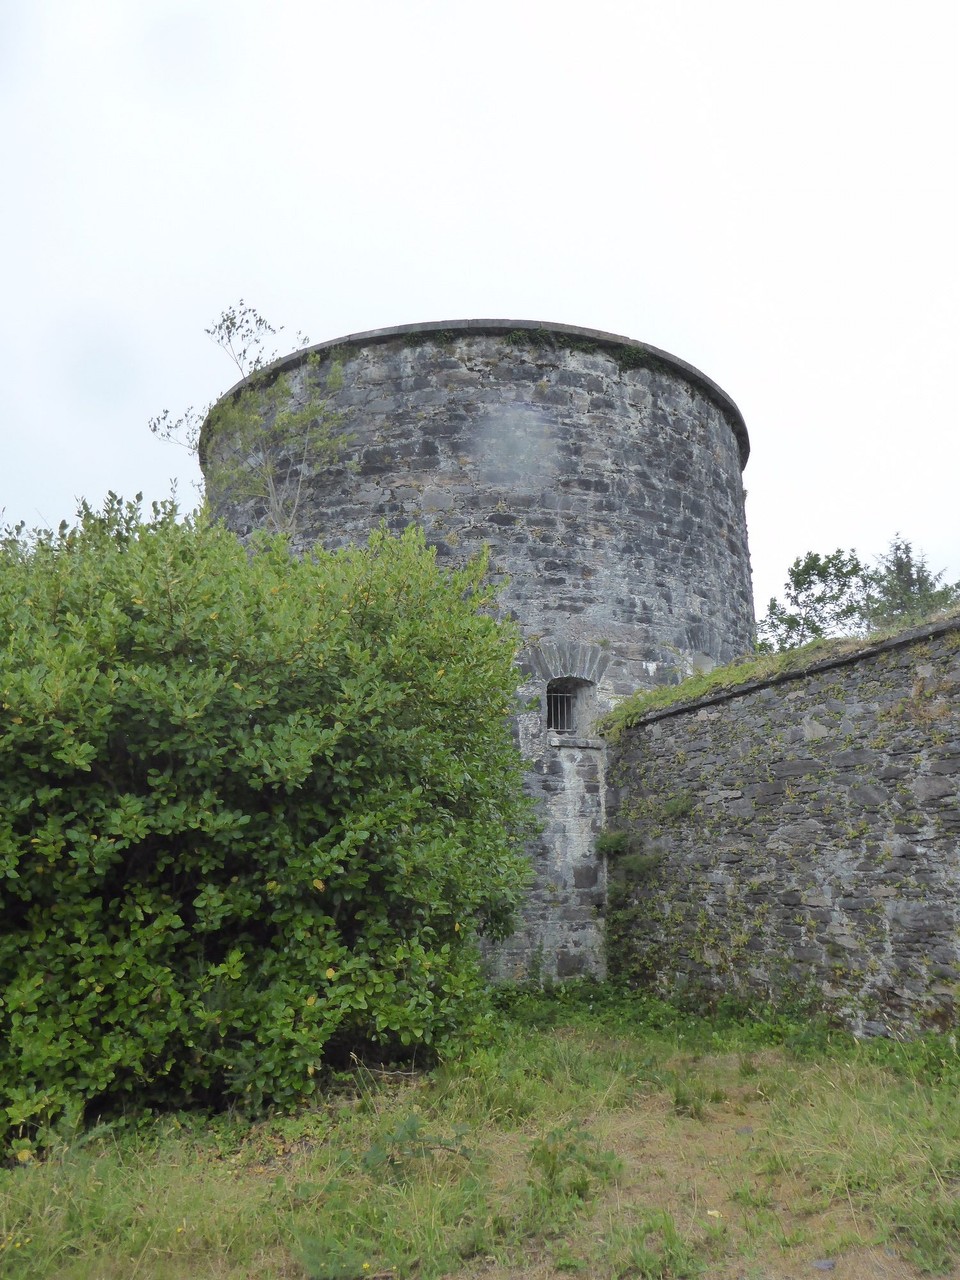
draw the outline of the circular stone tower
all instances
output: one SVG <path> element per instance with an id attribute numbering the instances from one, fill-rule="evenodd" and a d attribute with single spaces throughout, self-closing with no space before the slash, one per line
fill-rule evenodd
<path id="1" fill-rule="evenodd" d="M 604 816 L 603 748 L 592 727 L 596 717 L 628 692 L 726 661 L 751 648 L 754 622 L 741 471 L 750 448 L 744 422 L 734 402 L 706 376 L 672 355 L 624 337 L 565 325 L 508 320 L 473 320 L 411 325 L 360 333 L 296 352 L 256 376 L 285 388 L 294 408 L 323 400 L 342 440 L 335 456 L 305 457 L 295 470 L 299 493 L 293 539 L 300 548 L 363 541 L 382 521 L 395 530 L 421 523 L 441 562 L 459 562 L 486 544 L 494 572 L 506 576 L 501 605 L 516 618 L 529 642 L 522 660 L 527 698 L 539 706 L 518 715 L 518 732 L 546 828 L 532 855 L 537 878 L 521 928 L 497 958 L 500 971 L 558 976 L 603 970 L 598 918 L 605 898 L 605 868 L 594 847 Z M 210 432 L 208 418 L 199 451 L 212 509 L 242 536 L 266 521 L 263 499 L 238 498 L 225 476 L 238 470 L 229 440 Z"/>

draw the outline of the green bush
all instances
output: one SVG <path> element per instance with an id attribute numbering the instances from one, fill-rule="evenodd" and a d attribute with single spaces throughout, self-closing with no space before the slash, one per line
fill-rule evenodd
<path id="1" fill-rule="evenodd" d="M 373 536 L 368 547 L 293 559 L 283 538 L 264 538 L 246 550 L 225 530 L 200 518 L 180 522 L 173 504 L 154 507 L 152 519 L 111 496 L 101 513 L 83 507 L 77 527 L 30 536 L 9 532 L 0 546 L 0 1145 L 50 1142 L 53 1129 L 119 1106 L 290 1104 L 315 1088 L 318 1068 L 375 1045 L 382 1054 L 418 1044 L 441 1048 L 479 1023 L 486 1007 L 475 938 L 505 933 L 527 880 L 522 848 L 529 819 L 509 719 L 516 693 L 515 632 L 491 620 L 483 561 L 444 575 L 418 533 Z"/>

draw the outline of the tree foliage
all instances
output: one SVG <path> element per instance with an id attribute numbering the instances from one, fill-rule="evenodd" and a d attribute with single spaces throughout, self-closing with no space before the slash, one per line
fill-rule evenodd
<path id="1" fill-rule="evenodd" d="M 944 572 L 933 574 L 928 568 L 925 556 L 898 534 L 892 539 L 889 548 L 872 566 L 862 561 L 855 551 L 837 550 L 824 557 L 812 551 L 794 561 L 789 570 L 781 601 L 771 597 L 766 615 L 758 623 L 758 647 L 764 651 L 785 650 L 824 636 L 860 635 L 886 627 L 909 624 L 960 603 L 960 583 L 944 583 Z"/>
<path id="2" fill-rule="evenodd" d="M 258 523 L 272 532 L 291 535 L 296 534 L 304 481 L 316 470 L 325 468 L 342 456 L 348 437 L 339 430 L 340 418 L 329 409 L 320 388 L 317 357 L 311 356 L 293 373 L 257 377 L 218 402 L 209 412 L 203 439 L 205 453 L 216 452 L 217 501 L 234 504 L 252 501 Z M 322 381 L 323 393 L 333 393 L 342 385 L 342 367 L 335 361 Z"/>
<path id="3" fill-rule="evenodd" d="M 278 358 L 280 352 L 267 350 L 266 342 L 283 330 L 283 325 L 276 329 L 255 309 L 241 299 L 237 304 L 226 308 L 204 331 L 232 362 L 243 380 Z M 198 450 L 201 428 L 212 406 L 208 405 L 200 411 L 190 406 L 178 417 L 174 417 L 170 410 L 165 410 L 147 421 L 150 431 L 162 439 L 179 444 L 195 454 Z M 309 338 L 298 330 L 296 341 L 299 346 L 308 346 Z"/>
<path id="4" fill-rule="evenodd" d="M 241 299 L 238 305 L 229 307 L 204 331 L 233 362 L 245 383 L 200 412 L 191 407 L 175 418 L 168 409 L 148 421 L 150 430 L 162 439 L 180 444 L 200 456 L 202 439 L 205 451 L 216 451 L 218 497 L 230 503 L 255 502 L 258 522 L 274 533 L 295 533 L 303 485 L 310 471 L 327 466 L 341 455 L 347 440 L 340 430 L 340 418 L 328 408 L 326 396 L 342 386 L 342 367 L 334 360 L 321 381 L 316 356 L 308 357 L 294 373 L 265 369 L 279 354 L 266 348 L 267 341 L 280 332 Z M 298 331 L 295 342 L 302 348 L 310 340 Z"/>
<path id="5" fill-rule="evenodd" d="M 77 527 L 36 536 L 8 532 L 0 551 L 0 1138 L 39 1142 L 89 1108 L 125 1104 L 285 1105 L 311 1091 L 319 1067 L 353 1050 L 448 1044 L 481 1018 L 484 998 L 475 939 L 504 933 L 525 884 L 526 803 L 508 718 L 516 695 L 515 632 L 488 617 L 483 561 L 445 575 L 418 533 L 373 536 L 368 547 L 293 559 L 284 538 L 262 536 L 251 555 L 226 531 L 200 517 L 180 522 L 172 503 L 154 507 L 152 518 L 111 496 L 102 512 L 83 507 Z"/>
<path id="6" fill-rule="evenodd" d="M 960 583 L 944 583 L 945 572 L 932 573 L 922 552 L 914 551 L 911 543 L 898 534 L 892 540 L 886 553 L 880 556 L 874 569 L 867 573 L 863 585 L 861 611 L 862 623 L 865 629 L 877 629 L 903 622 L 919 621 L 930 614 L 946 610 L 960 602 Z"/>
<path id="7" fill-rule="evenodd" d="M 758 636 L 761 647 L 787 649 L 827 635 L 848 634 L 856 628 L 859 611 L 859 588 L 865 569 L 855 552 L 838 549 L 827 557 L 811 552 L 796 559 L 790 567 L 783 591 L 784 602 L 771 597 L 767 614 L 758 624 Z"/>
<path id="8" fill-rule="evenodd" d="M 284 330 L 284 326 L 274 327 L 255 309 L 241 299 L 237 305 L 227 307 L 205 332 L 224 352 L 236 366 L 241 376 L 245 377 L 277 359 L 280 353 L 276 350 L 267 351 L 265 343 Z M 295 345 L 299 348 L 309 345 L 309 338 L 305 333 L 298 331 L 295 338 Z"/>

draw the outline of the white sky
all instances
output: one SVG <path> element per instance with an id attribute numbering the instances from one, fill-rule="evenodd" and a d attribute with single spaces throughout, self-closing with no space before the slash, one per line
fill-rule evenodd
<path id="1" fill-rule="evenodd" d="M 660 346 L 702 369 L 740 404 L 753 442 L 745 478 L 756 591 L 762 609 L 796 555 L 842 547 L 877 555 L 898 530 L 953 580 L 960 578 L 958 79 L 960 41 L 956 0 L 804 0 L 483 0 L 0 0 L 0 241 L 2 249 L 0 505 L 7 521 L 52 525 L 73 514 L 78 496 L 99 504 L 107 490 L 163 498 L 174 475 L 189 507 L 196 470 L 187 455 L 150 437 L 145 422 L 161 409 L 205 404 L 234 381 L 234 371 L 202 330 L 240 296 L 270 319 L 317 341 L 388 324 L 476 317 L 539 319 L 602 328 Z"/>

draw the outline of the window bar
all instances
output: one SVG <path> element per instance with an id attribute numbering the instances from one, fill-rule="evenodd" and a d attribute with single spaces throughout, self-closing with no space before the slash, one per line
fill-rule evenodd
<path id="1" fill-rule="evenodd" d="M 575 694 L 567 692 L 547 692 L 547 728 L 558 733 L 572 733 L 574 729 L 574 710 Z"/>

